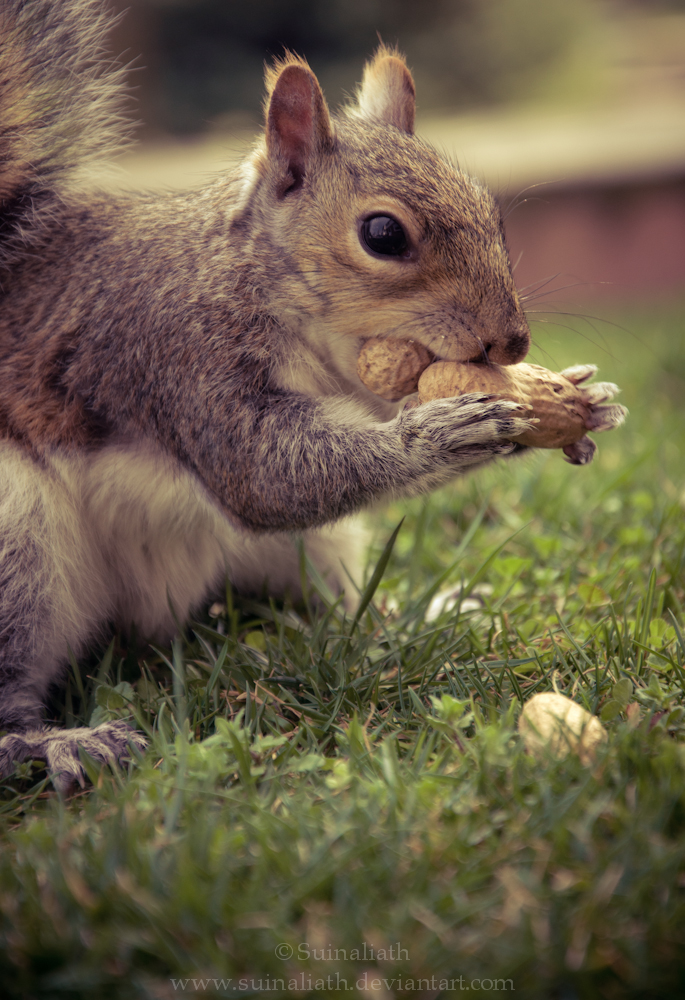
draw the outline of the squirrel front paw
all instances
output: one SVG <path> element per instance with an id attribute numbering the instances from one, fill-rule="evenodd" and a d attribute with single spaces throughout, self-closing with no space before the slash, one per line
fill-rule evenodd
<path id="1" fill-rule="evenodd" d="M 623 405 L 613 403 L 605 406 L 620 390 L 614 383 L 604 382 L 584 384 L 597 372 L 597 365 L 576 365 L 559 373 L 576 386 L 581 386 L 580 393 L 581 399 L 590 412 L 586 425 L 588 430 L 599 431 L 606 431 L 617 427 L 624 423 L 628 411 Z"/>
<path id="2" fill-rule="evenodd" d="M 461 396 L 433 400 L 416 407 L 403 410 L 398 417 L 400 432 L 405 449 L 433 468 L 437 465 L 448 468 L 453 475 L 462 469 L 517 450 L 517 446 L 510 439 L 525 432 L 531 425 L 529 420 L 530 410 L 526 405 L 480 393 L 470 393 Z"/>
<path id="3" fill-rule="evenodd" d="M 604 431 L 613 429 L 623 424 L 628 412 L 624 406 L 613 403 L 606 405 L 620 390 L 614 383 L 607 382 L 584 384 L 597 373 L 597 365 L 576 365 L 559 373 L 580 389 L 580 398 L 587 411 L 585 426 L 587 430 Z M 596 451 L 596 446 L 593 440 L 586 436 L 566 446 L 562 449 L 569 464 L 584 465 L 591 461 Z"/>

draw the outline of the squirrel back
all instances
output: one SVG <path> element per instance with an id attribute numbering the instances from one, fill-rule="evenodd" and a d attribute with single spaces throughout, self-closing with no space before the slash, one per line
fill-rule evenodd
<path id="1" fill-rule="evenodd" d="M 5 0 L 0 4 L 0 266 L 6 266 L 38 240 L 46 222 L 54 214 L 60 194 L 74 183 L 77 172 L 94 160 L 105 159 L 121 151 L 128 138 L 130 124 L 122 113 L 126 100 L 126 70 L 106 56 L 106 37 L 117 18 L 97 0 Z"/>

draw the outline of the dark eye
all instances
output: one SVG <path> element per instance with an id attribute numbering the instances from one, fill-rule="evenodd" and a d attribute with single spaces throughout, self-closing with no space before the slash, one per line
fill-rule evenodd
<path id="1" fill-rule="evenodd" d="M 375 215 L 363 221 L 361 228 L 361 242 L 367 249 L 377 254 L 391 256 L 400 256 L 408 249 L 408 240 L 403 228 L 394 218 L 383 215 Z"/>

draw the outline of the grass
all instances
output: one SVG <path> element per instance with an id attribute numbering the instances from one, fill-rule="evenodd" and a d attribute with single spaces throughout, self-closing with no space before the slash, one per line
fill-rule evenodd
<path id="1" fill-rule="evenodd" d="M 94 787 L 66 802 L 54 795 L 39 763 L 22 765 L 0 788 L 0 982 L 6 997 L 337 996 L 464 996 L 485 991 L 551 999 L 678 996 L 685 985 L 685 522 L 685 346 L 682 303 L 630 315 L 617 327 L 573 321 L 577 334 L 553 325 L 535 330 L 537 361 L 552 367 L 593 360 L 622 386 L 631 415 L 624 429 L 599 438 L 600 455 L 588 469 L 569 468 L 556 451 L 493 467 L 426 500 L 392 505 L 374 513 L 378 541 L 360 613 L 350 619 L 331 603 L 297 609 L 242 600 L 230 592 L 165 651 L 116 641 L 76 669 L 52 712 L 66 726 L 130 716 L 151 735 L 149 752 L 124 770 L 90 772 Z M 533 693 L 557 688 L 601 716 L 609 738 L 595 765 L 584 767 L 577 758 L 535 760 L 525 752 L 515 728 L 521 703 Z M 461 596 L 454 607 L 435 616 L 434 596 L 448 586 Z"/>

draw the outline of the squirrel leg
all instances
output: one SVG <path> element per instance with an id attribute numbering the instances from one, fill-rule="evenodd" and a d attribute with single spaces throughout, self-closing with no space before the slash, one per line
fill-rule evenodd
<path id="1" fill-rule="evenodd" d="M 306 533 L 305 547 L 313 564 L 335 597 L 344 594 L 343 605 L 349 611 L 354 611 L 358 605 L 358 591 L 362 586 L 366 554 L 372 538 L 361 516 L 344 519 L 323 528 Z"/>
<path id="2" fill-rule="evenodd" d="M 0 777 L 7 777 L 12 773 L 15 762 L 37 759 L 45 761 L 55 787 L 65 793 L 84 784 L 84 774 L 79 755 L 79 746 L 98 762 L 118 760 L 127 754 L 129 741 L 142 750 L 147 741 L 122 721 L 105 723 L 93 728 L 84 727 L 65 730 L 41 725 L 41 716 L 46 690 L 55 671 L 31 662 L 26 643 L 12 641 L 13 633 L 22 631 L 4 627 L 2 636 L 7 640 L 0 652 L 0 731 L 6 731 L 6 735 L 0 737 Z"/>
<path id="3" fill-rule="evenodd" d="M 510 440 L 530 427 L 528 407 L 479 393 L 432 401 L 400 412 L 393 420 L 380 423 L 370 419 L 367 410 L 346 400 L 261 399 L 250 416 L 233 429 L 230 462 L 202 462 L 201 476 L 230 513 L 247 529 L 266 532 L 309 529 L 337 520 L 383 497 L 416 495 L 446 484 L 458 474 L 518 448 Z"/>
<path id="4" fill-rule="evenodd" d="M 7 733 L 0 738 L 0 775 L 12 774 L 14 762 L 37 758 L 45 760 L 56 788 L 64 791 L 83 782 L 83 771 L 79 758 L 79 745 L 98 761 L 120 758 L 127 750 L 129 738 L 140 747 L 145 741 L 121 722 L 105 724 L 99 727 L 67 730 L 42 727 L 41 720 L 44 701 L 50 685 L 59 679 L 70 648 L 77 654 L 106 610 L 98 597 L 94 574 L 90 572 L 87 541 L 73 499 L 58 478 L 37 464 L 15 446 L 4 442 L 0 448 L 0 730 Z"/>
<path id="5" fill-rule="evenodd" d="M 229 579 L 239 592 L 260 595 L 266 591 L 273 596 L 287 596 L 297 601 L 302 597 L 299 540 L 303 542 L 307 557 L 335 598 L 344 593 L 344 606 L 350 610 L 356 605 L 355 584 L 361 585 L 365 553 L 369 541 L 368 532 L 361 518 L 355 517 L 345 519 L 319 529 L 305 531 L 298 535 L 282 532 L 274 534 L 262 534 L 231 529 L 229 536 L 222 539 L 225 547 Z"/>

